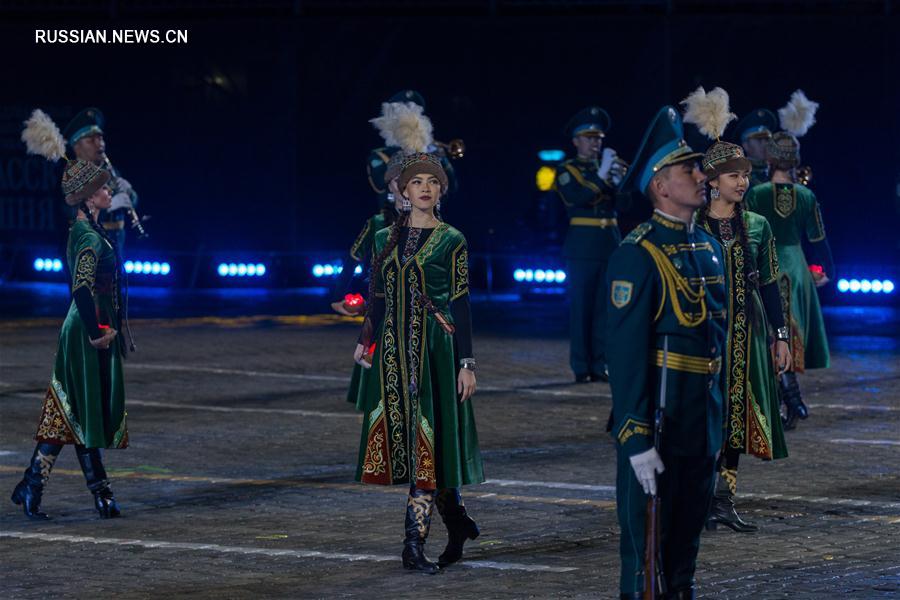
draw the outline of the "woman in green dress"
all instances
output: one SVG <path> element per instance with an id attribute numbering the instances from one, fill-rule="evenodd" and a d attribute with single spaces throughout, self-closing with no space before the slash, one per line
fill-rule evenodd
<path id="1" fill-rule="evenodd" d="M 414 153 L 404 161 L 398 181 L 403 203 L 400 219 L 393 225 L 376 233 L 370 293 L 371 302 L 353 358 L 364 367 L 360 396 L 364 415 L 356 479 L 364 483 L 387 485 L 400 484 L 409 485 L 402 558 L 404 567 L 429 573 L 460 559 L 465 540 L 475 538 L 480 532 L 461 501 L 459 486 L 485 481 L 470 398 L 476 390 L 468 286 L 468 262 L 466 240 L 460 232 L 437 218 L 436 210 L 449 182 L 439 159 L 430 153 Z M 449 541 L 436 566 L 424 555 L 424 548 L 435 503 L 448 530 Z M 369 358 L 365 351 L 376 341 L 376 353 Z"/>
<path id="2" fill-rule="evenodd" d="M 805 186 L 794 182 L 794 172 L 800 161 L 798 138 L 789 132 L 778 132 L 770 139 L 767 150 L 772 181 L 750 188 L 745 201 L 747 208 L 763 216 L 768 222 L 774 234 L 778 261 L 782 274 L 782 285 L 785 296 L 789 296 L 793 367 L 781 378 L 781 391 L 786 410 L 785 429 L 793 429 L 798 419 L 805 419 L 809 413 L 802 400 L 796 374 L 809 369 L 829 368 L 830 355 L 823 317 L 816 288 L 824 285 L 834 278 L 834 268 L 819 205 L 813 192 Z M 814 275 L 810 270 L 802 244 L 804 236 L 808 240 L 814 263 L 822 268 Z"/>
<path id="3" fill-rule="evenodd" d="M 779 411 L 777 376 L 790 367 L 791 358 L 778 284 L 778 262 L 771 228 L 763 217 L 744 209 L 742 200 L 748 188 L 752 165 L 740 146 L 718 140 L 729 118 L 727 93 L 718 87 L 707 94 L 701 87 L 684 101 L 687 107 L 685 121 L 698 124 L 701 132 L 716 140 L 706 152 L 702 161 L 703 170 L 708 179 L 710 202 L 698 214 L 699 225 L 713 235 L 723 246 L 725 282 L 728 293 L 728 340 L 725 361 L 726 436 L 718 466 L 719 473 L 708 528 L 723 524 L 738 532 L 756 531 L 757 527 L 738 516 L 734 503 L 740 454 L 750 454 L 765 460 L 787 457 L 787 451 Z M 770 344 L 770 332 L 777 333 L 773 348 Z"/>
<path id="4" fill-rule="evenodd" d="M 12 502 L 22 505 L 26 516 L 32 519 L 49 519 L 40 507 L 43 491 L 53 465 L 65 444 L 74 446 L 97 510 L 102 518 L 118 517 L 120 513 L 102 462 L 101 448 L 125 448 L 128 444 L 122 363 L 125 349 L 121 338 L 116 336 L 121 324 L 119 285 L 120 266 L 114 243 L 96 222 L 99 211 L 110 206 L 111 196 L 106 184 L 110 178 L 110 172 L 90 162 L 75 160 L 67 163 L 62 183 L 66 203 L 79 211 L 69 231 L 67 249 L 67 262 L 72 278 L 72 301 L 60 333 L 55 364 L 35 437 L 37 444 L 28 468 L 12 495 Z"/>

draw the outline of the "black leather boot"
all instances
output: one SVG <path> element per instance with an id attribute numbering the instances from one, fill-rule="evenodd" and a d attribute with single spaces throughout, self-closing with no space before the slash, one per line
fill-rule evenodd
<path id="1" fill-rule="evenodd" d="M 454 488 L 445 488 L 438 493 L 436 501 L 438 510 L 448 531 L 448 542 L 443 553 L 438 557 L 438 565 L 443 568 L 460 560 L 463 551 L 463 547 L 466 540 L 474 540 L 479 536 L 480 531 L 475 521 L 468 515 L 465 507 L 462 502 L 459 490 Z"/>
<path id="2" fill-rule="evenodd" d="M 782 420 L 784 429 L 787 430 L 792 430 L 796 428 L 797 421 L 808 418 L 808 409 L 802 399 L 799 384 L 796 373 L 792 372 L 785 372 L 781 377 L 779 387 L 779 392 L 781 399 L 785 406 L 785 414 Z"/>
<path id="3" fill-rule="evenodd" d="M 706 525 L 706 530 L 715 530 L 718 524 L 724 525 L 739 533 L 746 533 L 758 531 L 758 527 L 754 524 L 744 521 L 736 511 L 734 500 L 736 487 L 737 469 L 720 468 L 710 513 Z"/>
<path id="4" fill-rule="evenodd" d="M 120 510 L 110 486 L 102 461 L 101 451 L 97 448 L 86 448 L 82 446 L 76 446 L 76 453 L 87 483 L 88 488 L 94 496 L 95 506 L 101 518 L 113 518 L 121 516 Z"/>
<path id="5" fill-rule="evenodd" d="M 13 491 L 11 498 L 12 502 L 23 507 L 24 513 L 29 519 L 38 520 L 46 520 L 50 518 L 47 514 L 40 510 L 43 488 L 48 480 L 51 469 L 62 449 L 62 445 L 39 442 L 36 447 L 28 467 L 25 472 L 23 478 Z"/>
<path id="6" fill-rule="evenodd" d="M 430 574 L 436 574 L 439 570 L 438 565 L 428 559 L 424 552 L 424 547 L 428 536 L 434 504 L 435 491 L 430 491 L 412 488 L 408 499 L 405 523 L 405 537 L 402 558 L 404 568 L 419 571 Z"/>

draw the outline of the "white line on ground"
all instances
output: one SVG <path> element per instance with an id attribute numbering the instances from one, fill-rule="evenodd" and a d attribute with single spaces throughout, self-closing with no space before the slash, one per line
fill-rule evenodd
<path id="1" fill-rule="evenodd" d="M 27 540 L 36 540 L 50 542 L 84 543 L 125 546 L 134 546 L 152 549 L 200 551 L 218 553 L 297 558 L 302 559 L 319 559 L 337 561 L 399 562 L 397 556 L 324 552 L 313 550 L 264 548 L 260 547 L 230 546 L 215 544 L 178 542 L 117 538 L 5 531 L 0 533 L 0 537 Z M 461 567 L 534 572 L 553 572 L 558 573 L 576 571 L 576 567 L 556 567 L 544 565 L 489 561 L 472 560 L 459 563 Z"/>
<path id="2" fill-rule="evenodd" d="M 164 408 L 205 411 L 229 413 L 248 413 L 283 414 L 301 416 L 336 418 L 347 418 L 361 420 L 361 413 L 345 412 L 347 413 L 315 411 L 311 410 L 295 409 L 263 408 L 229 407 L 210 405 L 204 405 L 173 403 L 129 399 L 127 402 L 128 406 L 142 406 Z"/>
<path id="3" fill-rule="evenodd" d="M 614 492 L 616 486 L 580 484 L 560 482 L 531 481 L 521 480 L 488 479 L 484 483 L 488 485 L 495 485 L 503 487 L 539 487 L 553 489 L 560 489 L 584 491 L 607 492 Z"/>
<path id="4" fill-rule="evenodd" d="M 775 500 L 796 501 L 820 504 L 841 505 L 859 507 L 869 507 L 873 508 L 893 510 L 900 509 L 900 502 L 891 502 L 875 501 L 847 498 L 812 497 L 778 494 L 756 493 L 745 493 L 741 492 L 740 497 L 764 500 Z"/>
<path id="5" fill-rule="evenodd" d="M 896 440 L 878 440 L 846 438 L 839 438 L 828 440 L 832 443 L 854 444 L 869 445 L 877 445 L 900 446 L 900 441 Z"/>
<path id="6" fill-rule="evenodd" d="M 861 410 L 882 411 L 886 412 L 895 411 L 900 411 L 900 406 L 878 405 L 856 404 L 811 404 L 806 405 L 810 408 L 815 409 L 825 408 L 823 409 L 855 410 Z"/>
<path id="7" fill-rule="evenodd" d="M 215 367 L 193 366 L 166 364 L 133 363 L 128 365 L 128 369 L 160 370 L 167 371 L 198 372 L 223 375 L 231 375 L 321 381 L 331 381 L 349 383 L 350 378 L 345 376 L 319 375 L 252 370 L 230 369 Z M 487 392 L 510 392 L 552 396 L 595 397 L 612 397 L 608 392 L 583 392 L 564 390 L 535 389 L 527 387 L 483 386 L 478 389 Z"/>

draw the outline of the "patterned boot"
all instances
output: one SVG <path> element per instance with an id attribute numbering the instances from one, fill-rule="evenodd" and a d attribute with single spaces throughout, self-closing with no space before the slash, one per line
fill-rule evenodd
<path id="1" fill-rule="evenodd" d="M 120 510 L 109 484 L 105 470 L 100 449 L 96 448 L 86 448 L 82 446 L 76 446 L 76 453 L 87 483 L 88 488 L 94 496 L 95 506 L 101 518 L 114 518 L 120 516 Z"/>
<path id="2" fill-rule="evenodd" d="M 744 521 L 736 511 L 734 500 L 736 488 L 737 470 L 724 467 L 720 468 L 710 514 L 706 524 L 707 530 L 715 530 L 718 524 L 724 525 L 736 532 L 743 533 L 755 532 L 759 528 L 754 524 Z"/>
<path id="3" fill-rule="evenodd" d="M 792 430 L 796 428 L 797 421 L 808 418 L 808 410 L 802 399 L 799 384 L 796 373 L 792 372 L 787 372 L 782 374 L 779 386 L 779 392 L 781 399 L 785 406 L 785 414 L 782 420 L 784 429 L 787 430 Z"/>
<path id="4" fill-rule="evenodd" d="M 38 520 L 46 520 L 51 518 L 40 510 L 43 489 L 48 480 L 52 467 L 62 449 L 63 445 L 40 442 L 36 447 L 29 465 L 24 474 L 23 478 L 13 491 L 11 498 L 12 502 L 23 507 L 24 513 L 29 519 Z"/>
<path id="5" fill-rule="evenodd" d="M 438 565 L 428 559 L 424 552 L 424 547 L 428 536 L 434 504 L 435 492 L 428 490 L 423 490 L 413 487 L 410 491 L 406 510 L 404 547 L 402 555 L 403 566 L 407 569 L 419 571 L 430 574 L 436 574 L 439 570 Z"/>
<path id="6" fill-rule="evenodd" d="M 439 491 L 436 500 L 437 509 L 448 531 L 448 542 L 443 553 L 439 556 L 438 565 L 442 568 L 459 561 L 462 556 L 464 541 L 476 539 L 480 533 L 479 529 L 475 521 L 469 516 L 463 503 L 458 488 L 446 488 Z"/>

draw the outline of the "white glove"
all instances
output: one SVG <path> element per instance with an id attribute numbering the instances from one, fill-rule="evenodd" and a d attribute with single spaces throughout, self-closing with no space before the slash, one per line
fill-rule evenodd
<path id="1" fill-rule="evenodd" d="M 651 495 L 656 495 L 657 489 L 656 474 L 664 472 L 665 468 L 658 453 L 654 447 L 644 452 L 629 457 L 633 470 L 645 493 Z"/>
<path id="2" fill-rule="evenodd" d="M 125 192 L 119 192 L 112 197 L 111 204 L 109 210 L 112 211 L 123 208 L 132 208 L 132 204 L 130 196 Z"/>
<path id="3" fill-rule="evenodd" d="M 612 148 L 605 148 L 602 153 L 602 156 L 600 166 L 598 170 L 598 176 L 605 181 L 609 178 L 610 171 L 613 167 L 617 154 Z"/>

